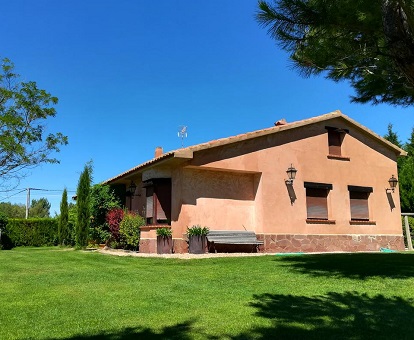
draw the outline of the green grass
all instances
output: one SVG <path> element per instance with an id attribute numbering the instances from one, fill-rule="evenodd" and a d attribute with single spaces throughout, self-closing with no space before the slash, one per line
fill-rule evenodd
<path id="1" fill-rule="evenodd" d="M 313 339 L 410 339 L 414 338 L 414 254 L 344 254 L 226 258 L 191 260 L 121 257 L 55 248 L 17 248 L 10 251 L 0 251 L 0 339 L 258 339 L 278 338 Z"/>

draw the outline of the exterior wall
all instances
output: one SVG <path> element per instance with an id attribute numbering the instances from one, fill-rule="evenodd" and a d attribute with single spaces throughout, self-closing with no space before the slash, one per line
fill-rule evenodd
<path id="1" fill-rule="evenodd" d="M 333 241 L 336 235 L 354 240 L 379 235 L 386 238 L 402 237 L 398 187 L 394 194 L 387 194 L 388 180 L 392 175 L 397 176 L 396 159 L 394 152 L 354 126 L 337 118 L 332 120 L 249 140 L 194 153 L 194 159 L 172 172 L 173 211 L 172 218 L 173 237 L 181 239 L 187 227 L 196 224 L 219 230 L 253 230 L 264 238 L 268 235 L 326 235 L 325 240 L 330 239 L 332 244 L 343 241 Z M 307 223 L 306 194 L 304 182 L 315 182 L 333 184 L 328 196 L 328 207 L 329 219 L 336 221 L 332 224 Z M 348 185 L 372 187 L 373 191 L 368 198 L 371 225 L 351 224 L 349 192 Z M 328 159 L 328 139 L 326 125 L 350 130 L 342 142 L 342 155 L 350 158 Z M 293 186 L 293 194 L 297 197 L 292 204 L 286 183 L 286 170 L 292 163 L 298 171 Z M 263 251 L 269 251 L 270 247 L 264 247 Z M 366 245 L 366 251 L 373 247 Z M 391 209 L 392 203 L 396 207 Z"/>

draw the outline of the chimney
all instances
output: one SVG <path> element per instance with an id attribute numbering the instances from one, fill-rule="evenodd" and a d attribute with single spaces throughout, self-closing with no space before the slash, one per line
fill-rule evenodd
<path id="1" fill-rule="evenodd" d="M 163 148 L 159 146 L 155 148 L 155 158 L 157 158 L 161 156 L 162 156 L 163 152 Z"/>
<path id="2" fill-rule="evenodd" d="M 284 118 L 281 119 L 274 123 L 275 126 L 286 125 L 287 123 L 286 119 Z"/>

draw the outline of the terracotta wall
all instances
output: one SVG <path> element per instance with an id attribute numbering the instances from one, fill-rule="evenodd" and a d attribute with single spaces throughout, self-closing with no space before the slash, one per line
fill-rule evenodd
<path id="1" fill-rule="evenodd" d="M 360 130 L 345 123 L 340 119 L 334 120 L 233 144 L 194 153 L 194 159 L 172 172 L 173 184 L 173 231 L 177 238 L 185 232 L 186 227 L 195 224 L 205 225 L 213 229 L 255 230 L 257 234 L 350 235 L 401 235 L 400 209 L 398 187 L 392 195 L 387 195 L 388 179 L 393 175 L 397 176 L 396 155 L 390 150 Z M 303 182 L 319 182 L 332 184 L 333 188 L 328 195 L 329 219 L 335 220 L 335 224 L 306 224 L 306 192 Z M 372 187 L 373 191 L 369 198 L 370 220 L 375 221 L 375 225 L 350 225 L 350 207 L 348 185 Z M 326 125 L 349 130 L 342 143 L 342 154 L 350 159 L 328 159 L 328 145 Z M 286 172 L 291 163 L 298 171 L 293 187 L 296 199 L 292 204 L 285 181 L 287 177 Z M 395 208 L 391 209 L 389 197 L 394 199 Z"/>

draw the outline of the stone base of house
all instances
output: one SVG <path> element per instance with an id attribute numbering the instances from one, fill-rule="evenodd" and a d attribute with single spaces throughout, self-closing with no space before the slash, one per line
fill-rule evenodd
<path id="1" fill-rule="evenodd" d="M 370 251 L 378 251 L 382 248 L 386 248 L 401 251 L 405 249 L 403 235 L 304 235 L 282 234 L 257 234 L 257 239 L 265 243 L 260 246 L 216 245 L 215 251 L 219 252 L 254 252 L 273 253 L 296 252 L 331 252 L 342 251 L 347 252 Z M 157 253 L 157 243 L 156 239 L 140 239 L 139 251 L 143 253 Z M 188 244 L 186 239 L 173 239 L 173 253 L 188 253 Z"/>
<path id="2" fill-rule="evenodd" d="M 155 239 L 140 239 L 139 247 L 139 251 L 142 253 L 157 253 L 157 240 Z M 188 253 L 188 245 L 187 240 L 181 239 L 173 239 L 173 253 Z"/>
<path id="3" fill-rule="evenodd" d="M 259 251 L 267 253 L 292 252 L 330 252 L 343 251 L 347 252 L 370 251 L 378 251 L 382 248 L 386 248 L 401 251 L 405 249 L 403 235 L 303 235 L 281 234 L 274 235 L 272 234 L 257 234 L 258 240 L 264 241 L 264 245 L 259 247 Z"/>

